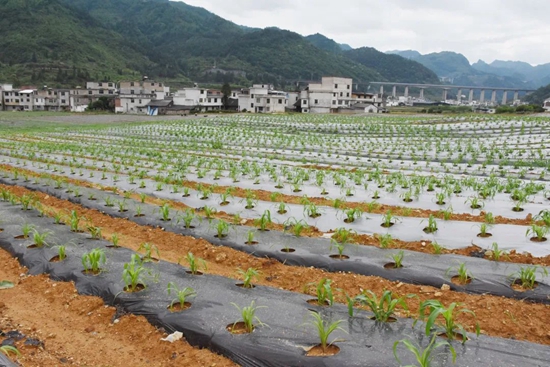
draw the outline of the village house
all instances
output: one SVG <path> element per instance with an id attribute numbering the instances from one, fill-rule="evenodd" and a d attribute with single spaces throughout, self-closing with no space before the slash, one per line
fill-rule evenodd
<path id="1" fill-rule="evenodd" d="M 288 107 L 288 96 L 287 92 L 274 90 L 273 86 L 268 84 L 255 84 L 249 89 L 243 89 L 238 95 L 238 101 L 239 111 L 248 111 L 256 113 L 280 113 L 285 112 Z"/>
<path id="2" fill-rule="evenodd" d="M 550 112 L 550 98 L 548 99 L 546 99 L 543 103 L 543 108 L 544 108 L 546 112 Z"/>
<path id="3" fill-rule="evenodd" d="M 147 105 L 152 101 L 165 99 L 169 94 L 169 88 L 160 82 L 150 81 L 145 78 L 143 81 L 130 81 L 120 82 L 119 89 L 119 94 L 115 98 L 115 113 L 129 113 L 133 114 L 138 113 L 147 113 L 148 110 Z"/>
<path id="4" fill-rule="evenodd" d="M 71 112 L 84 112 L 91 103 L 96 102 L 99 98 L 104 97 L 111 98 L 109 99 L 115 98 L 118 92 L 115 82 L 87 82 L 85 89 L 78 87 L 70 91 L 70 108 Z"/>

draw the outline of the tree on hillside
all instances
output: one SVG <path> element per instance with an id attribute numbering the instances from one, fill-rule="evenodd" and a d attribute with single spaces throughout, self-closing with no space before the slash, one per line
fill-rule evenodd
<path id="1" fill-rule="evenodd" d="M 222 85 L 221 91 L 223 95 L 222 99 L 223 109 L 226 110 L 229 103 L 229 98 L 231 95 L 231 88 L 230 84 L 226 82 L 223 86 Z"/>

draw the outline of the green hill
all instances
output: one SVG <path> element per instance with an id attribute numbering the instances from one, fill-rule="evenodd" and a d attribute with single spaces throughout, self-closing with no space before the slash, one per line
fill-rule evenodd
<path id="1" fill-rule="evenodd" d="M 419 82 L 433 82 L 433 73 L 428 73 L 418 64 L 395 56 L 385 55 L 373 49 L 350 50 L 349 46 L 339 44 L 319 34 L 304 38 L 296 33 L 275 28 L 257 29 L 239 26 L 201 8 L 190 6 L 182 2 L 158 0 L 0 0 L 0 80 L 22 84 L 73 86 L 91 79 L 114 80 L 135 79 L 142 75 L 175 83 L 202 82 L 228 82 L 244 85 L 253 82 L 270 82 L 282 88 L 300 80 L 318 80 L 322 76 L 344 76 L 354 78 L 357 83 L 395 79 Z"/>

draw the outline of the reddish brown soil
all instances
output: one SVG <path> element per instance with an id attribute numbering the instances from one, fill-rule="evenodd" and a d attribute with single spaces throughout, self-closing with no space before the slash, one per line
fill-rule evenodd
<path id="1" fill-rule="evenodd" d="M 0 330 L 7 331 L 17 330 L 29 337 L 39 340 L 44 343 L 44 347 L 24 346 L 25 338 L 15 344 L 23 356 L 13 359 L 25 367 L 88 366 L 110 366 L 115 367 L 138 366 L 209 366 L 224 367 L 237 365 L 225 358 L 209 351 L 193 348 L 185 340 L 174 343 L 159 341 L 168 334 L 151 326 L 144 317 L 129 315 L 120 317 L 116 323 L 111 322 L 115 313 L 115 308 L 105 306 L 100 297 L 80 296 L 72 283 L 54 282 L 44 275 L 38 276 L 28 276 L 25 269 L 4 250 L 0 250 L 0 280 L 9 280 L 15 284 L 14 288 L 0 291 Z"/>
<path id="2" fill-rule="evenodd" d="M 315 346 L 308 351 L 306 355 L 309 357 L 321 357 L 332 356 L 337 354 L 340 352 L 340 348 L 337 346 L 333 344 L 334 345 L 329 345 L 323 350 L 322 346 L 320 345 Z"/>
<path id="3" fill-rule="evenodd" d="M 43 206 L 50 210 L 76 210 L 80 215 L 84 215 L 93 225 L 101 227 L 104 238 L 110 238 L 113 232 L 121 235 L 120 245 L 137 250 L 140 244 L 146 242 L 154 244 L 159 248 L 161 259 L 177 263 L 189 250 L 197 257 L 205 258 L 209 273 L 238 279 L 237 269 L 256 268 L 260 273 L 260 277 L 255 281 L 256 285 L 270 286 L 297 292 L 304 292 L 314 295 L 314 288 L 309 285 L 317 282 L 324 278 L 330 278 L 334 287 L 343 290 L 336 293 L 336 301 L 345 302 L 343 293 L 354 296 L 365 290 L 371 290 L 379 295 L 386 289 L 400 296 L 415 294 L 419 297 L 407 299 L 408 309 L 398 311 L 396 317 L 417 316 L 419 302 L 430 299 L 437 299 L 446 304 L 453 302 L 463 303 L 464 307 L 475 312 L 476 318 L 468 314 L 458 315 L 458 321 L 469 331 L 474 331 L 476 320 L 480 325 L 482 333 L 490 335 L 529 341 L 537 343 L 550 345 L 550 333 L 546 327 L 550 322 L 550 306 L 487 295 L 472 295 L 424 286 L 419 286 L 389 281 L 382 278 L 363 276 L 351 273 L 328 273 L 320 269 L 286 266 L 272 259 L 259 258 L 228 248 L 215 246 L 202 239 L 187 237 L 164 231 L 159 228 L 140 226 L 128 220 L 112 218 L 95 210 L 84 209 L 80 206 L 39 193 L 35 193 Z M 7 187 L 16 194 L 28 194 L 29 191 L 19 187 Z"/>

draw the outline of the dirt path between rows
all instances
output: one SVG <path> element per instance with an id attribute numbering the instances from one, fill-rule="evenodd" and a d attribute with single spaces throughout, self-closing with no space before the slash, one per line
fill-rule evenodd
<path id="1" fill-rule="evenodd" d="M 391 290 L 397 296 L 405 296 L 413 293 L 419 297 L 407 300 L 408 310 L 399 310 L 398 317 L 417 317 L 419 302 L 430 299 L 437 299 L 444 303 L 459 302 L 466 308 L 475 312 L 476 318 L 468 314 L 462 314 L 457 317 L 458 322 L 463 324 L 466 330 L 474 332 L 476 320 L 484 334 L 550 345 L 550 333 L 547 327 L 550 323 L 550 305 L 536 304 L 490 295 L 470 295 L 458 292 L 442 290 L 431 287 L 392 282 L 382 278 L 364 276 L 351 273 L 330 273 L 314 268 L 296 267 L 284 265 L 272 259 L 259 258 L 225 247 L 217 247 L 204 240 L 167 232 L 161 229 L 138 225 L 126 219 L 117 219 L 63 200 L 57 199 L 39 192 L 34 193 L 46 210 L 67 212 L 73 210 L 86 217 L 90 223 L 101 228 L 104 239 L 110 239 L 113 232 L 122 236 L 119 244 L 136 251 L 142 243 L 147 242 L 155 245 L 159 248 L 161 259 L 176 263 L 190 251 L 207 261 L 209 273 L 237 279 L 237 268 L 245 269 L 252 267 L 260 271 L 260 279 L 254 283 L 314 295 L 313 283 L 317 283 L 324 278 L 331 278 L 335 288 L 341 289 L 336 294 L 336 299 L 340 302 L 345 302 L 344 293 L 354 296 L 365 290 L 371 290 L 379 295 L 386 289 Z M 17 195 L 30 194 L 30 191 L 20 187 L 7 187 Z"/>
<path id="2" fill-rule="evenodd" d="M 82 366 L 106 367 L 147 366 L 195 366 L 228 367 L 237 365 L 223 357 L 206 350 L 196 349 L 183 340 L 172 344 L 159 340 L 168 334 L 156 329 L 142 316 L 126 315 L 119 318 L 113 323 L 116 309 L 104 305 L 103 300 L 97 297 L 78 295 L 73 283 L 55 282 L 44 275 L 36 276 L 28 276 L 25 269 L 5 251 L 0 248 L 0 281 L 7 280 L 15 284 L 15 288 L 0 290 L 0 330 L 5 333 L 17 330 L 27 337 L 15 343 L 22 356 L 13 359 L 25 367 Z M 36 340 L 44 345 L 33 346 L 23 345 L 28 338 Z M 0 342 L 7 338 L 0 335 Z"/>

